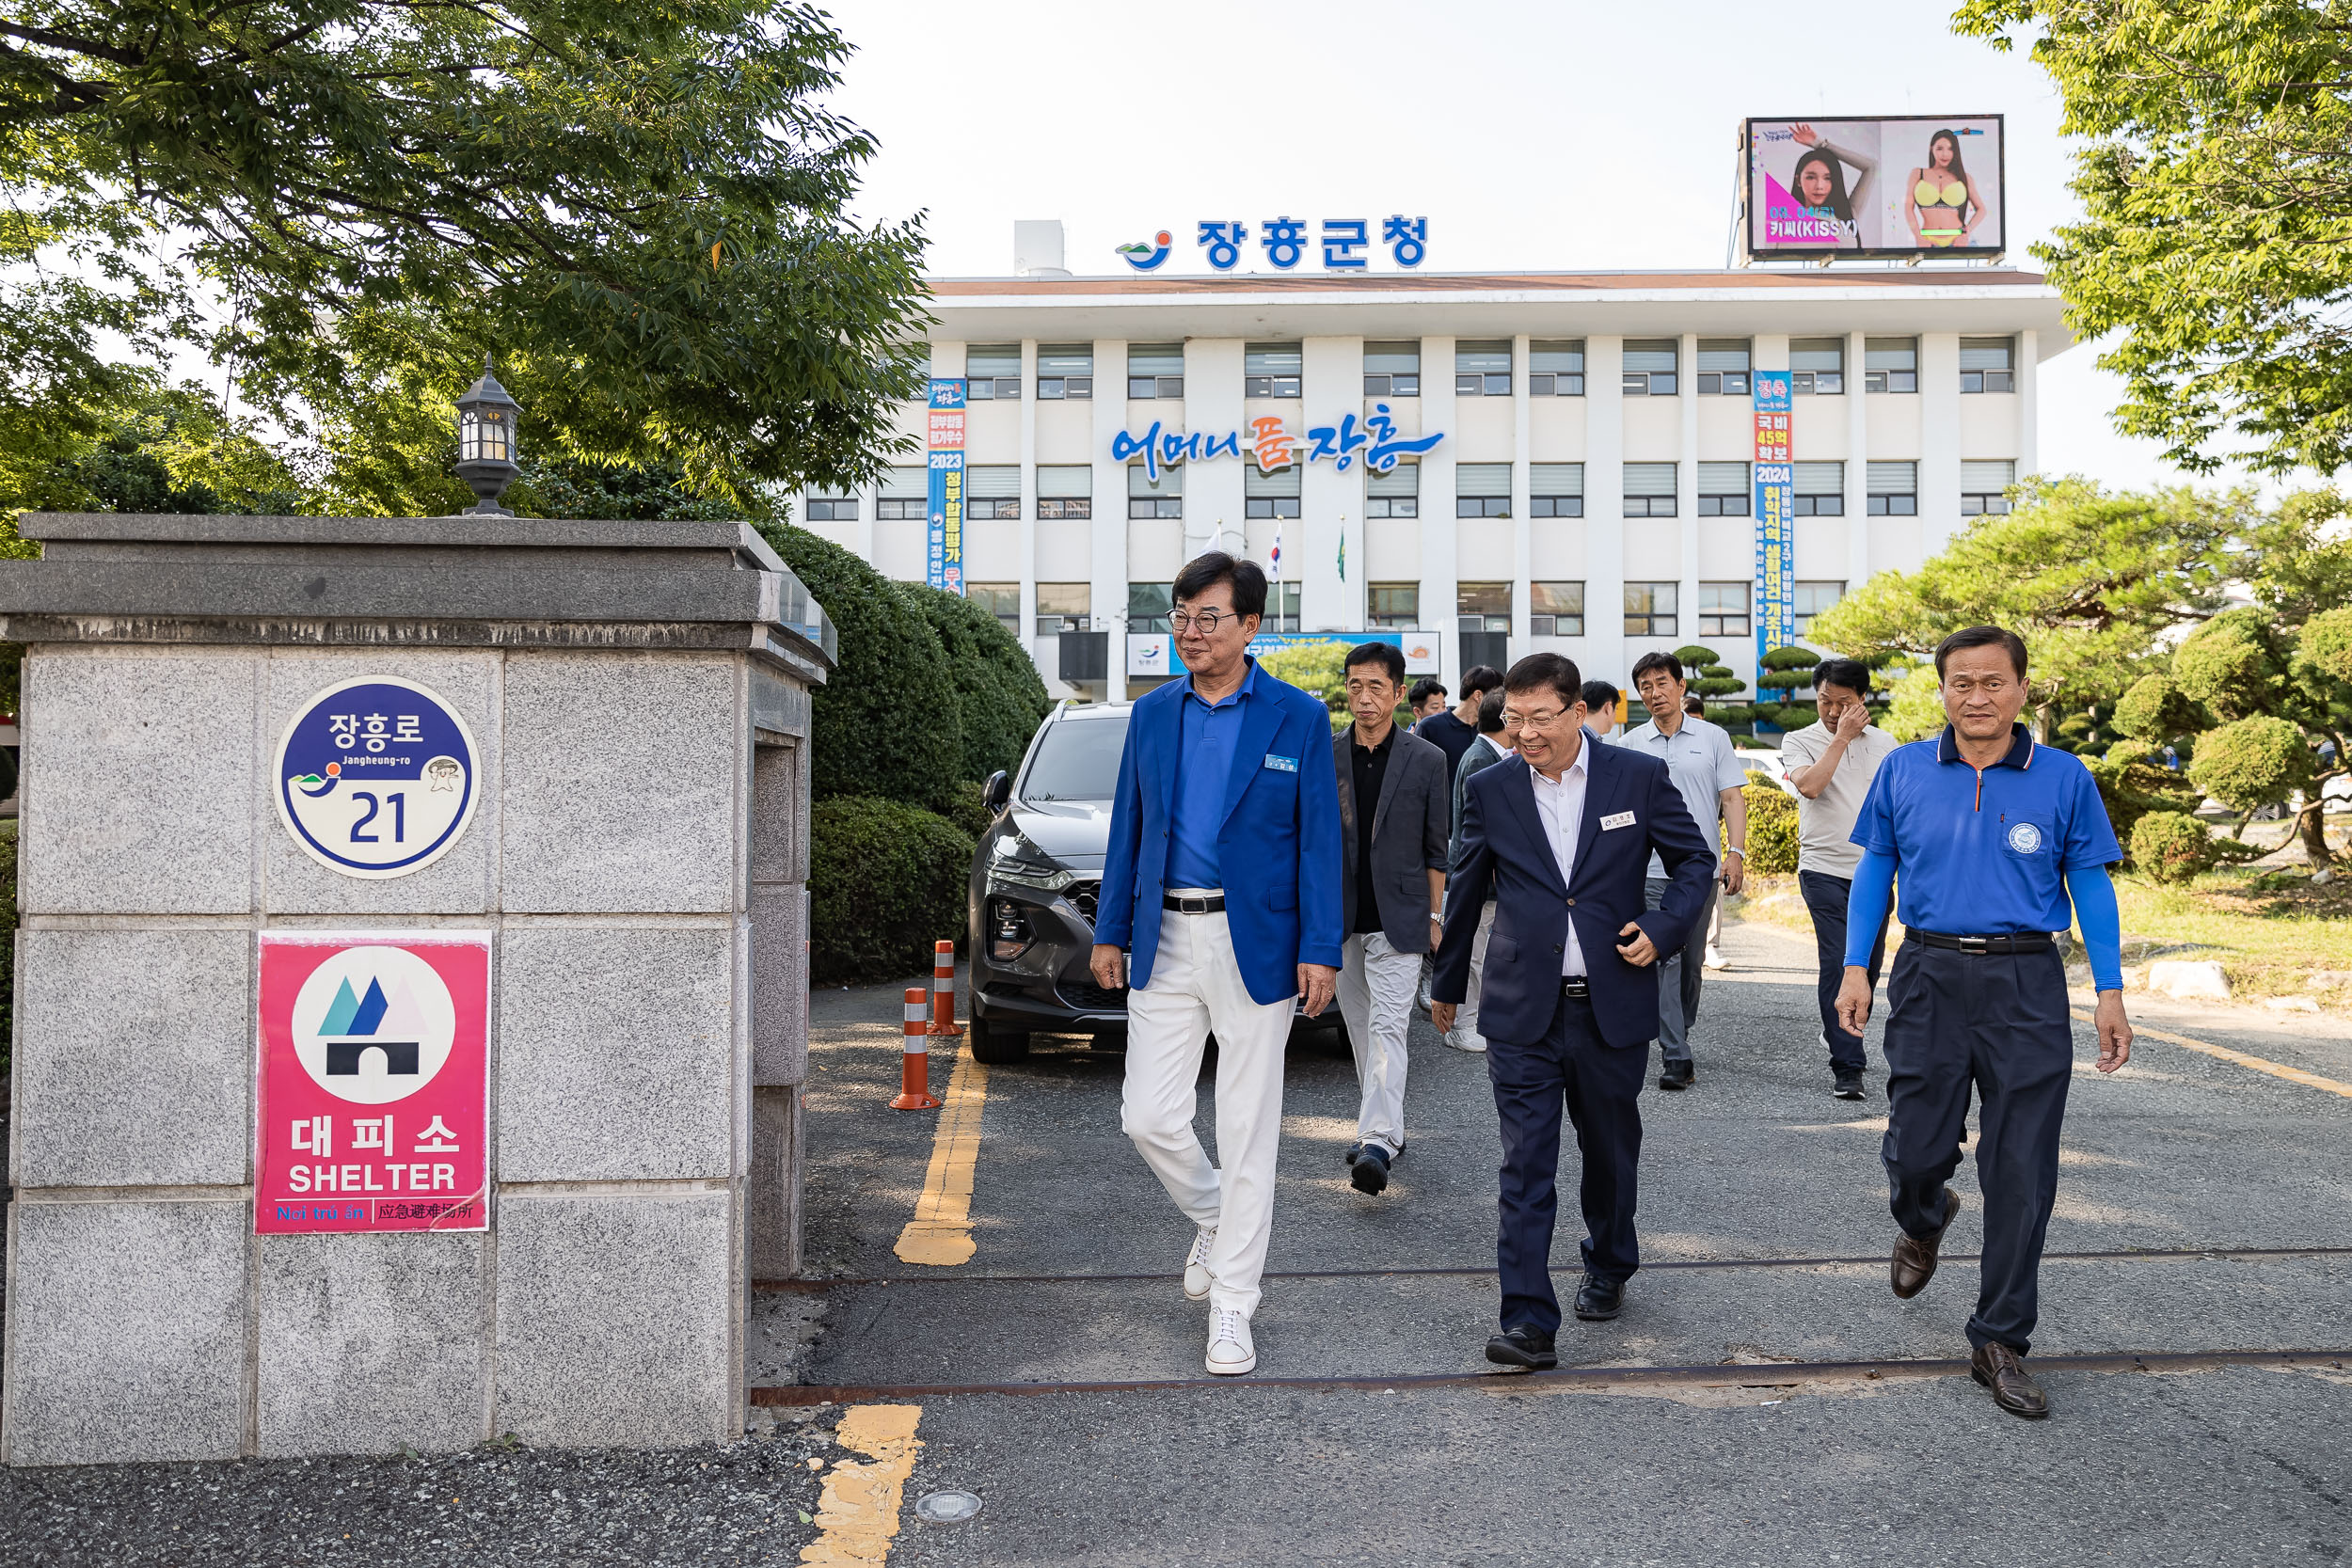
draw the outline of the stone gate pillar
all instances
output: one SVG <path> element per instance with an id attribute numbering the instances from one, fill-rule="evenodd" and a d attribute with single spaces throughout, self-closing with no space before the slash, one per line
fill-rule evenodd
<path id="1" fill-rule="evenodd" d="M 799 581 L 747 525 L 487 518 L 343 519 L 97 515 L 26 517 L 45 559 L 0 566 L 0 639 L 26 643 L 13 1127 L 0 1448 L 14 1465 L 464 1448 L 510 1431 L 531 1444 L 660 1446 L 726 1438 L 740 1430 L 748 1281 L 797 1268 L 801 1091 L 805 1075 L 808 694 L 832 665 L 833 628 Z"/>

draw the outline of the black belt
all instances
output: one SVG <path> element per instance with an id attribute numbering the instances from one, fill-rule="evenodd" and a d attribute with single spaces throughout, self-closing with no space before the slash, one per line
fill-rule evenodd
<path id="1" fill-rule="evenodd" d="M 2046 952 L 2056 945 L 2048 933 L 2035 932 L 1991 935 L 1955 935 L 1915 928 L 1907 928 L 1907 937 L 1930 946 L 1976 955 L 1999 955 Z"/>
<path id="2" fill-rule="evenodd" d="M 1226 907 L 1225 895 L 1220 893 L 1208 895 L 1179 895 L 1172 894 L 1164 894 L 1163 906 L 1165 910 L 1194 914 L 1222 912 Z"/>
<path id="3" fill-rule="evenodd" d="M 1587 976 L 1563 976 L 1561 984 L 1561 991 L 1564 997 L 1579 999 L 1589 999 L 1589 985 Z"/>

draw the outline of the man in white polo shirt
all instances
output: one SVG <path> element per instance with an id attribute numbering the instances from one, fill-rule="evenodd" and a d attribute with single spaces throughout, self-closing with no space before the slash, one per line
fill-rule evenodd
<path id="1" fill-rule="evenodd" d="M 1842 1026 L 1836 1004 L 1844 974 L 1849 896 L 1863 849 L 1850 838 L 1881 763 L 1899 743 L 1868 721 L 1869 673 L 1858 660 L 1836 657 L 1822 661 L 1812 671 L 1820 721 L 1786 736 L 1781 746 L 1784 772 L 1799 794 L 1799 883 L 1816 928 L 1821 1039 L 1831 1059 L 1836 1099 L 1864 1100 L 1865 1050 L 1862 1036 Z M 1883 913 L 1870 951 L 1867 978 L 1875 989 L 1883 960 L 1886 923 Z"/>
<path id="2" fill-rule="evenodd" d="M 1684 712 L 1687 683 L 1681 661 L 1672 653 L 1645 654 L 1633 666 L 1632 684 L 1649 715 L 1649 721 L 1613 737 L 1614 744 L 1646 752 L 1665 763 L 1672 781 L 1712 849 L 1718 843 L 1717 822 L 1724 828 L 1715 881 L 1709 883 L 1708 900 L 1692 922 L 1693 932 L 1705 932 L 1714 901 L 1723 893 L 1738 893 L 1742 885 L 1746 832 L 1745 775 L 1725 731 L 1707 720 Z M 1688 1035 L 1696 1014 L 1704 974 L 1700 954 L 1685 948 L 1661 960 L 1660 981 L 1661 1090 L 1684 1090 L 1696 1081 Z M 1648 909 L 1658 909 L 1670 884 L 1661 862 L 1653 854 L 1647 876 Z"/>

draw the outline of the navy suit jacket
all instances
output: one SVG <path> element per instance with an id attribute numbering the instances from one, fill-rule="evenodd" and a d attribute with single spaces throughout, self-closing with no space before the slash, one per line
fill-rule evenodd
<path id="1" fill-rule="evenodd" d="M 1447 911 L 1431 990 L 1433 1000 L 1459 1004 L 1465 997 L 1471 948 L 1482 907 L 1490 896 L 1498 903 L 1484 970 L 1478 1018 L 1481 1034 L 1506 1043 L 1533 1044 L 1547 1037 L 1560 1003 L 1563 954 L 1571 920 L 1589 975 L 1591 1004 L 1602 1039 L 1613 1047 L 1643 1044 L 1658 1037 L 1659 967 L 1630 965 L 1616 952 L 1624 924 L 1637 921 L 1662 958 L 1681 949 L 1705 901 L 1717 856 L 1657 757 L 1597 743 L 1588 733 L 1581 741 L 1589 755 L 1582 817 L 1569 887 L 1564 885 L 1535 802 L 1530 766 L 1516 754 L 1478 772 L 1467 784 L 1460 847 L 1449 883 Z M 1645 911 L 1645 870 L 1655 848 L 1672 882 L 1659 911 Z M 1603 829 L 1602 818 L 1631 814 L 1625 826 Z"/>
<path id="2" fill-rule="evenodd" d="M 1243 727 L 1235 744 L 1217 843 L 1230 932 L 1246 989 L 1262 1005 L 1297 995 L 1297 964 L 1341 965 L 1343 936 L 1342 838 L 1328 707 L 1320 700 L 1260 670 L 1244 706 Z M 1132 948 L 1130 985 L 1148 986 L 1160 934 L 1166 871 L 1172 849 L 1171 817 L 1183 703 L 1191 689 L 1188 677 L 1166 682 L 1135 701 L 1119 771 L 1094 941 Z"/>

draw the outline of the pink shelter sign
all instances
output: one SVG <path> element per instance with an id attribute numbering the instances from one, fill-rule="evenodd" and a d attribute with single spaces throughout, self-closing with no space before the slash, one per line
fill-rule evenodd
<path id="1" fill-rule="evenodd" d="M 260 935 L 257 1234 L 486 1229 L 488 1225 L 486 1146 L 486 1032 L 490 957 L 490 933 L 434 930 L 363 933 L 292 930 Z"/>

